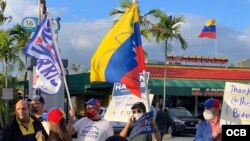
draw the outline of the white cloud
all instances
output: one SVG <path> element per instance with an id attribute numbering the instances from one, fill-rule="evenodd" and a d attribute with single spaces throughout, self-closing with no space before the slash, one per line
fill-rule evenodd
<path id="1" fill-rule="evenodd" d="M 28 17 L 34 16 L 38 17 L 38 7 L 37 3 L 34 3 L 38 1 L 30 0 L 7 0 L 7 6 L 5 11 L 5 15 L 8 16 L 12 16 L 12 22 L 17 23 L 19 22 L 20 24 L 24 17 L 30 16 Z"/>
<path id="2" fill-rule="evenodd" d="M 62 54 L 62 58 L 68 59 L 69 63 L 80 64 L 84 66 L 85 68 L 89 68 L 91 56 L 97 48 L 102 39 L 105 35 L 113 23 L 112 16 L 107 19 L 101 19 L 93 21 L 89 21 L 83 20 L 75 22 L 65 22 L 61 21 L 61 28 L 59 32 L 59 44 Z M 205 38 L 198 38 L 198 35 L 201 31 L 207 19 L 207 18 L 200 16 L 189 14 L 185 14 L 184 16 L 188 19 L 186 24 L 182 25 L 181 33 L 186 40 L 188 44 L 188 48 L 184 51 L 180 49 L 180 45 L 174 42 L 173 46 L 174 46 L 173 52 L 178 56 L 186 55 L 215 56 L 216 52 L 215 44 L 214 40 Z M 217 25 L 217 52 L 218 56 L 224 57 L 228 57 L 230 62 L 229 64 L 234 63 L 238 60 L 246 58 L 249 58 L 250 46 L 249 48 L 250 40 L 249 41 L 250 33 L 250 28 L 245 30 L 245 32 L 241 31 L 236 31 L 232 28 L 224 27 L 221 25 Z M 38 16 L 37 2 L 33 0 L 8 0 L 7 4 L 6 15 L 12 15 L 14 21 L 20 23 L 23 17 L 30 16 Z M 163 44 L 158 44 L 152 39 L 150 43 L 143 38 L 143 45 L 145 49 L 149 54 L 148 59 L 151 59 L 163 61 L 164 59 L 164 55 Z M 63 17 L 63 13 L 67 11 L 67 8 L 63 8 L 59 9 L 50 9 L 54 15 Z"/>

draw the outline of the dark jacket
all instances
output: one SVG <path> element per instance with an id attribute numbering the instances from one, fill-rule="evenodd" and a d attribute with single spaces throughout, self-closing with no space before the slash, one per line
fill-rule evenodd
<path id="1" fill-rule="evenodd" d="M 42 131 L 43 134 L 46 140 L 47 140 L 48 136 L 40 121 L 39 121 L 34 117 L 30 115 L 30 117 L 34 120 L 33 125 L 35 132 L 34 134 L 30 134 L 25 136 L 23 135 L 22 134 L 17 121 L 15 116 L 13 120 L 9 125 L 8 125 L 4 128 L 3 133 L 3 141 L 36 141 L 36 137 L 35 139 L 36 134 L 38 131 Z"/>

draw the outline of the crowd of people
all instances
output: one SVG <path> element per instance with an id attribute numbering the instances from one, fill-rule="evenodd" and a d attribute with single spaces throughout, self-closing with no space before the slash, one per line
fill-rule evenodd
<path id="1" fill-rule="evenodd" d="M 59 108 L 52 108 L 47 112 L 45 109 L 45 102 L 43 97 L 39 96 L 34 96 L 30 101 L 18 100 L 15 106 L 15 116 L 11 122 L 3 128 L 3 135 L 2 140 L 5 141 L 72 141 L 72 135 L 76 134 L 77 136 L 76 140 L 81 141 L 154 141 L 162 141 L 163 135 L 167 132 L 168 122 L 168 115 L 163 109 L 163 105 L 159 103 L 155 106 L 157 107 L 156 115 L 146 111 L 146 107 L 143 102 L 135 102 L 131 108 L 132 113 L 129 117 L 125 126 L 119 134 L 115 135 L 111 123 L 103 118 L 99 113 L 101 106 L 101 102 L 97 99 L 92 98 L 83 104 L 85 110 L 86 116 L 76 121 L 74 109 L 70 109 L 69 113 L 70 117 L 68 121 L 66 121 L 66 117 L 64 111 Z M 212 140 L 217 141 L 221 141 L 221 127 L 219 126 L 221 105 L 218 99 L 211 98 L 201 104 L 204 106 L 204 111 L 203 115 L 205 119 L 197 125 L 197 131 L 194 140 L 197 141 Z"/>

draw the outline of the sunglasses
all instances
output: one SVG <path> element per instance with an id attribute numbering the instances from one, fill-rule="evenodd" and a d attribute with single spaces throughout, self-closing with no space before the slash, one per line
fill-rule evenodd
<path id="1" fill-rule="evenodd" d="M 142 110 L 132 110 L 132 112 L 133 114 L 138 113 L 142 113 Z"/>

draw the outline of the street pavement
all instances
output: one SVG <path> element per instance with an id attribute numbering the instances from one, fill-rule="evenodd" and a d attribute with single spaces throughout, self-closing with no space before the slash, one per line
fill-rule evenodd
<path id="1" fill-rule="evenodd" d="M 193 141 L 194 137 L 192 136 L 187 136 L 189 135 L 185 136 L 181 136 L 171 137 L 171 135 L 169 134 L 165 134 L 162 141 Z M 76 141 L 76 139 L 73 139 L 73 141 Z"/>
<path id="2" fill-rule="evenodd" d="M 165 134 L 162 141 L 193 141 L 194 137 L 189 135 L 177 136 L 172 137 L 170 134 Z"/>

